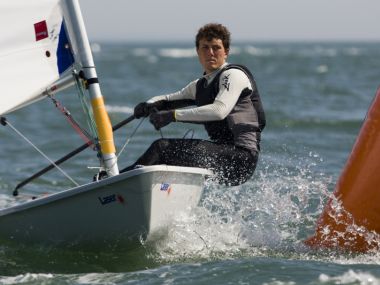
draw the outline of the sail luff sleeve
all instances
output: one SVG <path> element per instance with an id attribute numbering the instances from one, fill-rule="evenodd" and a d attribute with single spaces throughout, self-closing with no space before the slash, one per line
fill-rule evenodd
<path id="1" fill-rule="evenodd" d="M 78 59 L 82 67 L 85 79 L 87 80 L 89 93 L 95 119 L 98 136 L 101 147 L 101 151 L 103 164 L 109 176 L 113 176 L 119 173 L 117 162 L 116 152 L 114 144 L 112 128 L 109 118 L 104 105 L 104 100 L 101 91 L 93 58 L 86 30 L 83 19 L 78 0 L 62 0 L 65 22 L 68 34 L 75 58 Z"/>
<path id="2" fill-rule="evenodd" d="M 101 147 L 102 153 L 109 154 L 117 152 L 114 145 L 112 127 L 110 120 L 106 111 L 103 97 L 98 97 L 100 98 L 95 98 L 91 100 L 91 104 L 94 112 L 94 116 L 96 124 L 97 125 L 103 124 L 103 128 L 99 129 L 99 143 Z"/>

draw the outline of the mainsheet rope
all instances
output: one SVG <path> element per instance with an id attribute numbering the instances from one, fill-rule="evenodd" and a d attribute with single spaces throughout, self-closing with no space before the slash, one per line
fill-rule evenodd
<path id="1" fill-rule="evenodd" d="M 142 119 L 126 141 L 123 146 L 119 152 L 117 156 L 118 159 L 119 157 L 122 153 L 133 137 L 137 131 L 141 126 L 143 122 L 144 122 L 146 118 L 142 118 Z M 187 130 L 183 137 L 184 139 L 190 133 L 192 133 L 190 138 L 192 139 L 194 135 L 194 130 L 192 129 L 188 129 L 190 130 Z M 162 139 L 164 136 L 161 129 L 159 129 L 159 131 Z"/>
<path id="2" fill-rule="evenodd" d="M 126 147 L 134 136 L 139 128 L 140 128 L 145 119 L 144 117 L 138 124 L 131 134 L 127 139 L 123 146 L 122 147 L 117 155 L 117 158 L 115 162 L 111 167 L 111 168 L 117 163 L 118 159 L 122 153 L 125 149 Z M 106 168 L 105 170 L 107 170 Z"/>
<path id="3" fill-rule="evenodd" d="M 136 127 L 131 134 L 127 139 L 123 146 L 122 147 L 117 155 L 117 161 L 125 149 L 126 147 L 130 142 L 138 130 L 141 126 L 143 122 L 144 122 L 146 118 L 142 118 Z M 193 138 L 194 134 L 194 130 L 189 128 L 183 137 L 184 139 L 190 132 L 192 133 L 191 138 Z M 162 139 L 164 136 L 161 129 L 159 131 Z"/>
<path id="4" fill-rule="evenodd" d="M 135 128 L 131 134 L 127 139 L 126 141 L 117 155 L 117 158 L 119 158 L 122 153 L 125 149 L 128 144 L 129 144 L 131 140 L 134 136 L 145 120 L 147 118 L 143 118 L 139 123 L 136 128 Z M 183 137 L 184 139 L 191 131 L 192 133 L 191 138 L 193 138 L 194 134 L 194 130 L 189 128 Z M 164 136 L 161 129 L 159 131 L 162 139 Z"/>
<path id="5" fill-rule="evenodd" d="M 117 156 L 117 160 L 118 159 L 120 155 L 121 155 L 125 148 L 127 146 L 142 124 L 144 122 L 145 118 L 143 118 L 138 124 L 136 128 L 133 131 L 122 147 Z"/>
<path id="6" fill-rule="evenodd" d="M 116 164 L 118 160 L 121 155 L 136 133 L 141 126 L 143 122 L 144 122 L 146 118 L 144 117 L 138 124 L 129 137 L 127 137 L 127 139 L 117 155 L 117 157 L 116 162 L 110 167 L 112 167 Z M 183 137 L 184 139 L 190 133 L 191 133 L 191 137 L 190 138 L 192 139 L 194 135 L 194 130 L 192 129 L 188 129 L 190 130 L 187 130 Z M 161 129 L 159 131 L 162 139 L 164 136 Z M 105 170 L 107 170 L 106 168 Z"/>

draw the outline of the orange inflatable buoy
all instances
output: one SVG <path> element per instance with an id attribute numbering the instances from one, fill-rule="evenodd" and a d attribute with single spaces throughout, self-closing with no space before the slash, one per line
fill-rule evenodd
<path id="1" fill-rule="evenodd" d="M 351 154 L 338 180 L 334 193 L 319 218 L 314 236 L 306 240 L 305 244 L 315 248 L 335 248 L 341 250 L 355 252 L 363 252 L 379 249 L 380 233 L 380 87 L 376 93 L 375 99 L 370 107 Z"/>

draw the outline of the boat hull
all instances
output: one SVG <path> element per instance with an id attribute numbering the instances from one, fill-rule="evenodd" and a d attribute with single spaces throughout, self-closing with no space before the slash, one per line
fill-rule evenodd
<path id="1" fill-rule="evenodd" d="M 21 204 L 0 211 L 0 238 L 25 243 L 34 243 L 96 246 L 116 243 L 134 245 L 167 227 L 175 216 L 183 212 L 188 212 L 198 204 L 203 191 L 205 179 L 211 173 L 205 169 L 159 165 L 140 168 L 109 178 L 40 198 Z"/>

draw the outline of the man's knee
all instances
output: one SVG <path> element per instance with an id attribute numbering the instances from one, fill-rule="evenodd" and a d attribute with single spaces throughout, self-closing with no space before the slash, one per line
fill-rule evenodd
<path id="1" fill-rule="evenodd" d="M 170 143 L 168 139 L 164 139 L 162 138 L 157 140 L 152 143 L 151 148 L 152 148 L 156 151 L 162 152 L 163 151 L 169 147 Z"/>

